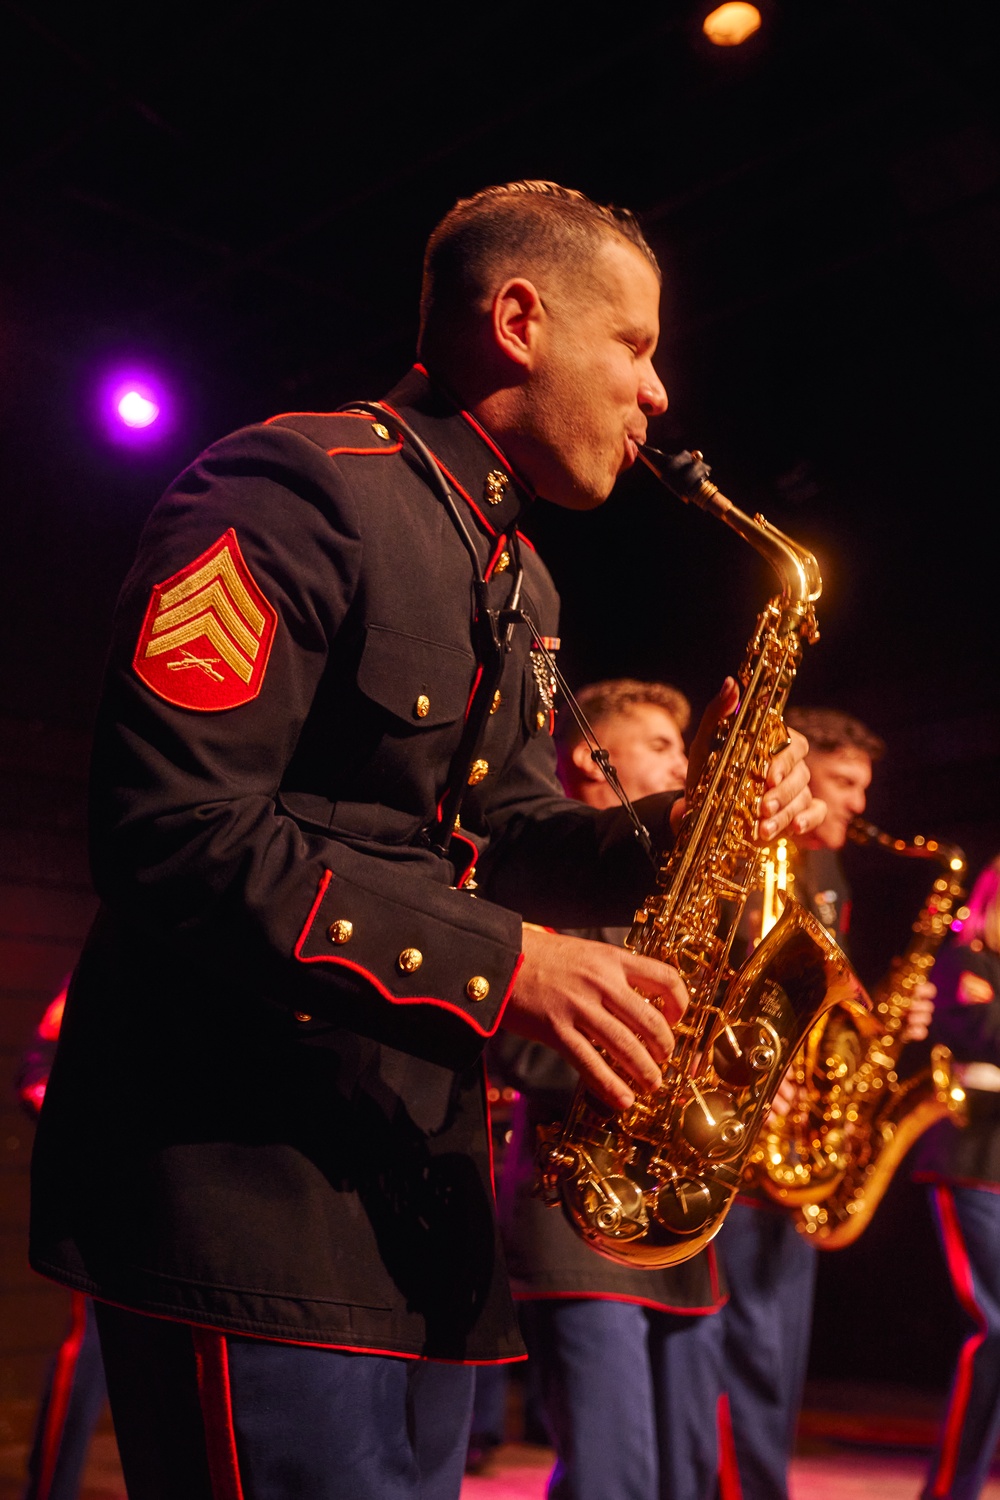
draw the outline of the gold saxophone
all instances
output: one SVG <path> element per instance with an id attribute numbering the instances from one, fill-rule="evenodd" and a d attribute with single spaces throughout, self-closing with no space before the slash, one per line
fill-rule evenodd
<path id="1" fill-rule="evenodd" d="M 676 1050 L 663 1068 L 661 1090 L 639 1095 L 629 1109 L 615 1113 L 579 1085 L 565 1123 L 542 1128 L 539 1157 L 541 1196 L 562 1209 L 583 1240 L 611 1260 L 633 1266 L 660 1267 L 688 1259 L 714 1237 L 725 1217 L 787 1064 L 818 1017 L 831 1005 L 861 993 L 857 979 L 822 925 L 796 902 L 788 903 L 778 923 L 736 974 L 729 954 L 748 894 L 758 883 L 763 854 L 753 841 L 768 762 L 787 739 L 782 715 L 804 645 L 819 638 L 814 608 L 822 586 L 815 558 L 759 515 L 751 519 L 717 490 L 699 453 L 671 459 L 646 451 L 642 459 L 669 489 L 722 520 L 769 561 L 783 586 L 761 615 L 739 674 L 743 697 L 730 721 L 720 725 L 670 855 L 660 870 L 656 888 L 637 915 L 625 946 L 676 966 L 691 996 L 684 1019 L 674 1027 Z"/>
<path id="2" fill-rule="evenodd" d="M 800 1087 L 800 1103 L 768 1129 L 757 1174 L 768 1195 L 791 1209 L 797 1229 L 822 1249 L 839 1249 L 858 1238 L 870 1221 L 900 1161 L 919 1136 L 944 1116 L 964 1124 L 966 1096 L 952 1075 L 950 1050 L 940 1045 L 932 1048 L 930 1066 L 909 1078 L 899 1078 L 898 1067 L 908 1013 L 917 985 L 928 977 L 962 892 L 967 867 L 964 853 L 954 845 L 930 839 L 895 840 L 863 820 L 855 819 L 848 830 L 855 843 L 875 843 L 905 857 L 932 860 L 940 868 L 912 928 L 912 938 L 875 993 L 871 1012 L 853 1006 L 820 1020 L 810 1033 L 794 1064 Z"/>

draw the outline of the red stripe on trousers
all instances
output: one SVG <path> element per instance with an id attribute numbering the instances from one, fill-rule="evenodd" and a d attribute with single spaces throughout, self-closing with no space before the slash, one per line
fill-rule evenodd
<path id="1" fill-rule="evenodd" d="M 204 1427 L 206 1449 L 213 1500 L 244 1500 L 233 1422 L 226 1335 L 215 1330 L 192 1326 L 191 1330 L 194 1348 L 198 1389 Z"/>
<path id="2" fill-rule="evenodd" d="M 37 1500 L 48 1500 L 62 1441 L 73 1382 L 86 1326 L 87 1300 L 84 1294 L 74 1291 L 71 1296 L 71 1318 L 70 1329 L 58 1351 L 41 1442 L 41 1457 L 37 1496 Z"/>
<path id="3" fill-rule="evenodd" d="M 986 1318 L 976 1302 L 971 1267 L 955 1206 L 954 1195 L 949 1187 L 939 1186 L 933 1190 L 941 1228 L 946 1260 L 956 1297 L 963 1309 L 978 1328 L 964 1343 L 959 1354 L 941 1442 L 941 1460 L 930 1492 L 935 1497 L 948 1495 L 953 1483 L 960 1441 L 971 1388 L 975 1355 L 986 1336 L 987 1329 Z"/>
<path id="4" fill-rule="evenodd" d="M 742 1490 L 740 1480 L 728 1398 L 724 1391 L 719 1395 L 717 1406 L 718 1460 L 719 1500 L 742 1500 Z"/>

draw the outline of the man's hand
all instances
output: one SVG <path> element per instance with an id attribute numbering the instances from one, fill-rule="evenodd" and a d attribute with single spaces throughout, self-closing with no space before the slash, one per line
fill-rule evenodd
<path id="1" fill-rule="evenodd" d="M 505 1028 L 558 1050 L 578 1071 L 588 1087 L 615 1110 L 627 1109 L 635 1099 L 632 1085 L 646 1093 L 660 1087 L 661 1066 L 673 1049 L 671 1025 L 681 1017 L 687 1003 L 687 991 L 676 970 L 656 960 L 602 943 L 550 933 L 525 925 L 523 932 L 524 959 L 504 1015 Z"/>
<path id="2" fill-rule="evenodd" d="M 804 761 L 809 749 L 805 737 L 793 729 L 788 729 L 789 744 L 772 757 L 768 767 L 765 793 L 760 802 L 757 836 L 760 843 L 767 844 L 783 832 L 804 835 L 817 828 L 826 816 L 826 804 L 809 791 L 809 770 Z M 715 732 L 720 720 L 733 713 L 739 704 L 739 686 L 733 678 L 727 678 L 721 690 L 706 708 L 691 746 L 687 787 L 689 795 L 697 785 Z M 676 802 L 671 811 L 671 824 L 676 829 L 686 809 L 686 798 Z"/>
<path id="3" fill-rule="evenodd" d="M 934 984 L 928 981 L 920 981 L 915 987 L 901 1039 L 904 1043 L 923 1040 L 927 1036 L 934 1010 L 934 1001 L 937 992 Z"/>

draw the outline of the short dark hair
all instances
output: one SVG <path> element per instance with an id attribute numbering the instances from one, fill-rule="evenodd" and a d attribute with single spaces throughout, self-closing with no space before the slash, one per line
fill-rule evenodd
<path id="1" fill-rule="evenodd" d="M 659 265 L 630 210 L 596 203 L 578 191 L 544 180 L 523 180 L 490 187 L 457 202 L 431 233 L 424 258 L 419 345 L 421 355 L 443 330 L 452 328 L 491 295 L 506 273 L 514 276 L 534 265 L 550 265 L 582 272 L 609 236 L 618 236 L 641 252 L 660 279 Z"/>
<path id="2" fill-rule="evenodd" d="M 649 682 L 628 678 L 618 678 L 599 682 L 583 688 L 575 695 L 578 703 L 588 721 L 595 726 L 611 716 L 627 713 L 630 708 L 650 704 L 664 709 L 674 720 L 682 733 L 689 725 L 691 714 L 690 703 L 683 693 L 671 685 L 661 682 Z M 568 755 L 582 737 L 582 732 L 569 710 L 565 709 L 557 716 L 556 737 L 561 754 Z"/>
<path id="3" fill-rule="evenodd" d="M 794 707 L 786 715 L 786 724 L 802 733 L 807 739 L 811 750 L 827 753 L 851 750 L 863 752 L 873 761 L 879 760 L 885 753 L 885 742 L 858 719 L 840 710 L 825 708 L 804 708 Z"/>

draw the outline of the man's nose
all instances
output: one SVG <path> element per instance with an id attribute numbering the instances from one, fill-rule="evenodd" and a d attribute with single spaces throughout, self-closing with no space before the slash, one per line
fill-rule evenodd
<path id="1" fill-rule="evenodd" d="M 638 403 L 641 409 L 648 415 L 653 416 L 661 414 L 666 411 L 668 404 L 668 397 L 665 387 L 654 369 L 650 363 L 646 374 L 640 385 Z"/>

